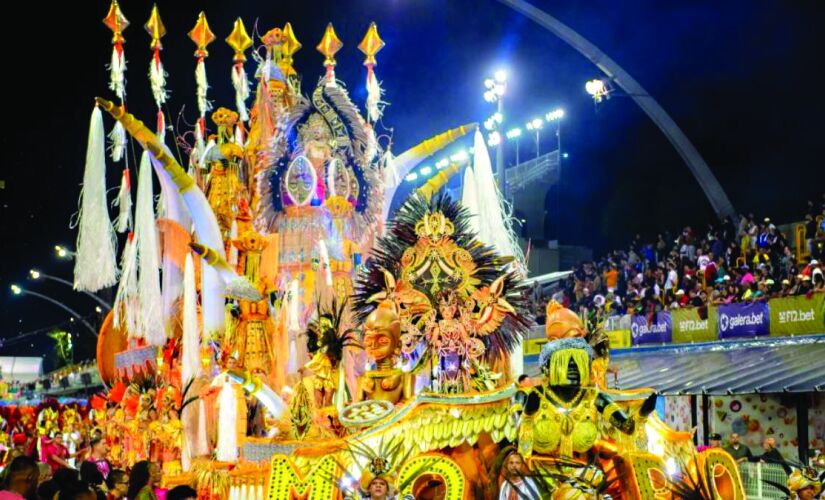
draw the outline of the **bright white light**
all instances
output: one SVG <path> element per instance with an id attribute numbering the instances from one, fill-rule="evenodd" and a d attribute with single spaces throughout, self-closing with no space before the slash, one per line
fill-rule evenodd
<path id="1" fill-rule="evenodd" d="M 426 176 L 430 174 L 432 172 L 432 168 L 429 166 L 425 166 L 420 169 L 420 173 L 422 176 Z"/>
<path id="2" fill-rule="evenodd" d="M 506 132 L 506 137 L 509 139 L 513 139 L 517 138 L 521 136 L 522 132 L 521 128 L 515 128 Z"/>
<path id="3" fill-rule="evenodd" d="M 587 93 L 595 97 L 599 95 L 603 95 L 605 92 L 605 84 L 603 80 L 599 79 L 594 79 L 586 82 L 585 87 Z"/>
<path id="4" fill-rule="evenodd" d="M 22 289 L 18 286 L 14 284 L 13 283 L 10 287 L 12 292 L 16 295 L 20 295 L 22 293 Z"/>
<path id="5" fill-rule="evenodd" d="M 41 277 L 41 273 L 38 271 L 33 269 L 31 270 L 30 271 L 30 275 L 32 279 L 38 279 Z"/>
<path id="6" fill-rule="evenodd" d="M 501 142 L 501 135 L 496 131 L 495 131 L 488 135 L 488 144 L 491 148 L 492 147 L 498 146 Z"/>
<path id="7" fill-rule="evenodd" d="M 677 474 L 679 470 L 675 460 L 673 457 L 668 457 L 665 462 L 666 468 L 666 472 L 669 476 L 673 477 Z"/>
<path id="8" fill-rule="evenodd" d="M 535 118 L 526 124 L 527 129 L 530 130 L 538 130 L 542 128 L 544 121 L 540 118 Z"/>
<path id="9" fill-rule="evenodd" d="M 97 313 L 101 313 L 102 311 L 101 307 L 96 305 L 95 310 Z"/>
<path id="10" fill-rule="evenodd" d="M 566 159 L 567 158 L 569 157 L 569 154 L 567 153 L 563 153 L 562 157 Z"/>
<path id="11" fill-rule="evenodd" d="M 494 75 L 495 80 L 499 83 L 503 83 L 506 82 L 507 76 L 507 74 L 505 70 L 501 69 L 497 71 L 496 71 Z"/>
<path id="12" fill-rule="evenodd" d="M 484 95 L 484 100 L 491 103 L 495 101 L 496 97 L 495 93 L 491 90 L 484 92 L 483 97 Z"/>
<path id="13" fill-rule="evenodd" d="M 409 182 L 413 182 L 413 181 L 417 180 L 418 176 L 415 172 L 412 172 L 405 177 L 405 180 Z"/>
<path id="14" fill-rule="evenodd" d="M 439 169 L 442 169 L 448 166 L 449 164 L 449 160 L 445 158 L 440 160 L 436 163 L 436 167 Z"/>
<path id="15" fill-rule="evenodd" d="M 499 112 L 497 112 L 493 114 L 492 119 L 497 123 L 501 124 L 503 121 L 503 114 Z"/>
<path id="16" fill-rule="evenodd" d="M 555 120 L 559 120 L 564 117 L 564 110 L 559 108 L 550 112 L 548 112 L 545 116 L 545 118 L 547 122 L 551 122 Z"/>
<path id="17" fill-rule="evenodd" d="M 454 162 L 462 162 L 467 160 L 468 156 L 466 152 L 462 150 L 455 154 L 451 156 L 450 155 L 450 160 Z"/>
<path id="18" fill-rule="evenodd" d="M 70 322 L 74 322 L 74 317 L 70 317 L 69 320 Z"/>
<path id="19" fill-rule="evenodd" d="M 494 93 L 498 96 L 503 96 L 505 93 L 506 89 L 506 85 L 503 83 L 497 83 L 494 89 Z"/>
<path id="20" fill-rule="evenodd" d="M 489 78 L 487 79 L 485 79 L 484 84 L 485 88 L 489 90 L 493 89 L 495 84 L 494 80 Z"/>
<path id="21" fill-rule="evenodd" d="M 495 122 L 492 118 L 488 118 L 488 119 L 484 121 L 484 125 L 485 129 L 489 131 L 494 130 L 495 126 Z"/>

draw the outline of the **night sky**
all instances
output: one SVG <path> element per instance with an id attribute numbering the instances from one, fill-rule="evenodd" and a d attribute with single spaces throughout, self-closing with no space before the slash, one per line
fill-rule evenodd
<path id="1" fill-rule="evenodd" d="M 218 39 L 210 47 L 207 69 L 214 105 L 233 106 L 234 96 L 229 77 L 232 51 L 223 41 L 240 15 L 251 32 L 257 18 L 259 33 L 290 21 L 303 48 L 296 56 L 296 68 L 303 77 L 303 93 L 309 93 L 323 72 L 322 57 L 314 48 L 330 20 L 345 46 L 338 56 L 337 77 L 345 82 L 358 105 L 365 100 L 363 56 L 356 48 L 371 21 L 376 21 L 387 47 L 379 54 L 377 72 L 390 103 L 382 123 L 393 130 L 396 154 L 422 139 L 462 123 L 483 120 L 494 111 L 482 98 L 484 79 L 503 66 L 510 74 L 504 127 L 517 126 L 556 107 L 564 107 L 565 194 L 563 243 L 589 245 L 599 251 L 625 244 L 636 231 L 649 236 L 663 229 L 678 230 L 685 224 L 704 225 L 715 217 L 701 190 L 668 141 L 629 98 L 614 98 L 596 108 L 584 89 L 584 81 L 601 75 L 583 56 L 545 30 L 494 0 L 368 0 L 335 2 L 157 2 L 167 30 L 162 57 L 169 75 L 170 109 L 175 116 L 185 106 L 180 126 L 195 119 L 193 43 L 186 36 L 203 8 Z M 800 220 L 806 199 L 820 196 L 825 185 L 823 146 L 821 62 L 825 39 L 825 4 L 817 1 L 588 1 L 533 2 L 596 44 L 625 69 L 668 111 L 706 160 L 738 210 L 783 221 Z M 0 270 L 0 337 L 7 342 L 0 355 L 48 355 L 54 344 L 43 334 L 10 342 L 6 339 L 61 323 L 77 333 L 78 357 L 93 356 L 93 340 L 89 332 L 66 322 L 69 315 L 34 297 L 13 297 L 8 288 L 12 282 L 54 297 L 83 314 L 94 314 L 94 302 L 63 285 L 28 281 L 30 267 L 71 280 L 71 263 L 54 258 L 55 243 L 73 248 L 76 234 L 68 225 L 77 205 L 93 96 L 112 97 L 107 85 L 111 34 L 102 23 L 109 1 L 28 2 L 5 14 L 6 28 L 22 35 L 7 36 L 4 81 L 6 114 L 0 196 L 3 258 Z M 152 2 L 124 0 L 121 7 L 132 25 L 125 31 L 129 110 L 150 123 L 155 114 L 148 83 L 149 38 L 142 27 L 150 13 Z M 117 190 L 122 165 L 110 165 L 106 176 L 109 189 Z M 532 145 L 526 137 L 521 142 L 522 156 L 532 154 Z M 542 151 L 553 149 L 550 133 L 544 136 Z"/>

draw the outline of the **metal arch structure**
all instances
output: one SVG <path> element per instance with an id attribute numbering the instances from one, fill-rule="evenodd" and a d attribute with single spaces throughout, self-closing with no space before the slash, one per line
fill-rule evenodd
<path id="1" fill-rule="evenodd" d="M 502 3 L 525 16 L 552 33 L 582 54 L 601 70 L 607 77 L 633 99 L 636 103 L 659 128 L 676 150 L 698 182 L 718 217 L 722 219 L 736 214 L 734 207 L 710 168 L 684 133 L 667 113 L 646 90 L 621 67 L 591 42 L 555 18 L 524 0 L 498 0 Z"/>

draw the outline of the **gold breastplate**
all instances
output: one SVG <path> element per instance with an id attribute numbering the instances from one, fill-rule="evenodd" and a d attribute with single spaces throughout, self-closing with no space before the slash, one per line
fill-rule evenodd
<path id="1" fill-rule="evenodd" d="M 534 449 L 541 454 L 553 455 L 557 453 L 563 456 L 572 456 L 572 452 L 583 453 L 589 450 L 598 438 L 597 420 L 598 412 L 595 406 L 595 395 L 588 391 L 579 392 L 569 403 L 556 396 L 550 389 L 546 389 L 541 396 L 540 408 L 535 418 L 534 429 Z"/>

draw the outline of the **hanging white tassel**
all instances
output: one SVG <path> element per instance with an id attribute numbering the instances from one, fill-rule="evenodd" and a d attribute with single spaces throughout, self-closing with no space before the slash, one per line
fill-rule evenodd
<path id="1" fill-rule="evenodd" d="M 111 144 L 111 157 L 114 162 L 120 161 L 123 157 L 127 143 L 127 136 L 124 128 L 120 121 L 117 121 L 109 135 L 109 139 Z"/>
<path id="2" fill-rule="evenodd" d="M 248 111 L 245 102 L 250 93 L 248 79 L 242 64 L 239 63 L 232 67 L 231 75 L 233 86 L 235 90 L 236 106 L 240 121 L 245 122 L 249 120 Z"/>
<path id="3" fill-rule="evenodd" d="M 183 317 L 182 350 L 181 369 L 182 381 L 185 385 L 191 380 L 200 376 L 201 363 L 200 358 L 200 342 L 197 309 L 197 297 L 194 262 L 190 251 L 186 256 L 184 267 Z"/>
<path id="4" fill-rule="evenodd" d="M 139 268 L 138 287 L 140 294 L 140 326 L 144 337 L 150 345 L 162 346 L 167 342 L 162 313 L 163 309 L 162 304 L 159 270 L 160 266 L 158 238 L 154 212 L 154 207 L 152 167 L 148 152 L 144 152 L 141 158 L 138 181 L 135 223 L 135 238 L 137 243 Z"/>
<path id="5" fill-rule="evenodd" d="M 109 87 L 122 102 L 125 95 L 125 76 L 126 64 L 124 52 L 121 44 L 118 43 L 114 45 L 110 64 L 109 68 L 110 72 L 110 80 Z"/>
<path id="6" fill-rule="evenodd" d="M 113 319 L 118 328 L 125 330 L 129 339 L 135 338 L 140 335 L 138 326 L 139 306 L 137 264 L 137 248 L 131 233 L 127 239 L 123 252 L 121 265 L 122 273 L 119 285 L 116 294 L 113 310 Z"/>
<path id="7" fill-rule="evenodd" d="M 198 107 L 201 117 L 206 116 L 204 115 L 213 108 L 207 97 L 208 84 L 204 59 L 202 57 L 198 59 L 195 76 L 197 87 L 196 91 Z"/>
<path id="8" fill-rule="evenodd" d="M 238 447 L 236 427 L 237 411 L 237 403 L 233 384 L 228 379 L 226 375 L 221 375 L 219 378 L 223 379 L 222 386 L 219 396 L 218 421 L 218 428 L 219 430 L 216 451 L 216 457 L 218 461 L 233 463 L 237 461 L 238 457 Z"/>
<path id="9" fill-rule="evenodd" d="M 297 373 L 298 368 L 303 366 L 303 360 L 298 360 L 298 355 L 297 336 L 300 330 L 298 306 L 299 302 L 298 293 L 298 284 L 297 280 L 293 280 L 288 284 L 288 289 L 285 307 L 286 307 L 286 321 L 287 333 L 289 340 L 289 354 L 287 372 L 291 374 Z"/>
<path id="10" fill-rule="evenodd" d="M 371 66 L 368 70 L 366 86 L 367 94 L 366 105 L 368 117 L 368 120 L 373 123 L 377 122 L 382 117 L 383 107 L 381 97 L 383 92 L 373 69 Z"/>
<path id="11" fill-rule="evenodd" d="M 130 172 L 128 168 L 123 169 L 121 182 L 117 197 L 114 202 L 114 206 L 119 207 L 119 214 L 116 220 L 115 224 L 117 232 L 123 233 L 132 229 L 132 204 L 131 189 Z"/>
<path id="12" fill-rule="evenodd" d="M 74 271 L 74 286 L 75 290 L 95 292 L 117 283 L 116 246 L 116 238 L 113 226 L 109 218 L 106 196 L 105 163 L 105 135 L 101 111 L 95 106 L 91 119 L 79 213 L 77 246 Z"/>
<path id="13" fill-rule="evenodd" d="M 167 74 L 159 57 L 159 53 L 156 49 L 154 56 L 150 62 L 149 77 L 153 96 L 158 109 L 166 102 L 168 95 L 166 89 L 166 78 Z"/>

